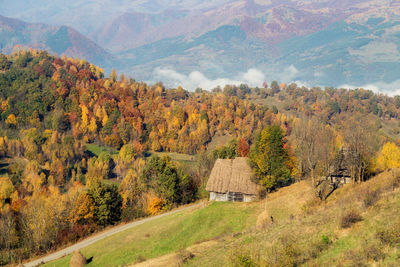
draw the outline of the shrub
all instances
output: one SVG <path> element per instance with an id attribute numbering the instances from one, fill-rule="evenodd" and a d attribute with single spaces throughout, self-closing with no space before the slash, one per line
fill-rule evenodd
<path id="1" fill-rule="evenodd" d="M 157 214 L 161 211 L 164 206 L 165 202 L 163 198 L 160 198 L 155 195 L 156 194 L 149 193 L 147 196 L 147 203 L 146 212 L 151 215 L 153 215 Z"/>
<path id="2" fill-rule="evenodd" d="M 135 263 L 140 263 L 146 261 L 146 258 L 144 256 L 140 255 L 138 255 L 135 261 Z"/>
<path id="3" fill-rule="evenodd" d="M 340 224 L 341 228 L 348 228 L 352 226 L 354 224 L 362 220 L 362 216 L 360 215 L 358 211 L 352 210 L 343 215 L 340 221 Z"/>
<path id="4" fill-rule="evenodd" d="M 366 258 L 360 251 L 350 250 L 351 251 L 347 251 L 344 256 L 345 260 L 346 261 L 350 263 L 349 266 L 365 267 L 368 266 Z"/>
<path id="5" fill-rule="evenodd" d="M 311 242 L 311 244 L 307 254 L 311 258 L 317 258 L 320 253 L 328 248 L 331 243 L 332 245 L 332 242 L 328 236 L 323 235 L 323 236 L 315 241 Z"/>
<path id="6" fill-rule="evenodd" d="M 233 260 L 232 265 L 236 267 L 253 267 L 258 266 L 250 256 L 246 254 L 240 254 L 233 258 Z"/>
<path id="7" fill-rule="evenodd" d="M 295 241 L 295 238 L 291 236 L 284 236 L 279 239 L 279 243 L 275 244 L 272 249 L 267 255 L 267 261 L 266 266 L 296 266 L 300 264 L 302 260 L 300 256 L 304 254 L 301 249 Z"/>
<path id="8" fill-rule="evenodd" d="M 382 244 L 392 246 L 399 244 L 400 244 L 400 223 L 390 224 L 386 229 L 379 230 L 376 235 Z"/>
<path id="9" fill-rule="evenodd" d="M 321 200 L 317 197 L 315 196 L 306 202 L 301 208 L 304 213 L 309 215 L 315 212 L 317 208 L 321 203 Z"/>
<path id="10" fill-rule="evenodd" d="M 367 258 L 371 260 L 378 261 L 385 258 L 385 254 L 382 249 L 383 248 L 375 244 L 374 245 L 370 245 L 365 247 L 362 253 L 362 254 L 366 255 Z"/>
<path id="11" fill-rule="evenodd" d="M 364 193 L 364 197 L 362 201 L 364 207 L 367 208 L 375 204 L 380 198 L 380 191 L 376 189 L 376 190 L 367 189 Z"/>
<path id="12" fill-rule="evenodd" d="M 180 250 L 177 254 L 178 260 L 178 262 L 181 264 L 178 266 L 184 265 L 188 260 L 192 259 L 195 255 L 189 251 L 185 249 Z"/>
<path id="13" fill-rule="evenodd" d="M 321 240 L 322 244 L 327 245 L 331 244 L 332 242 L 329 238 L 328 236 L 323 235 L 321 238 Z"/>

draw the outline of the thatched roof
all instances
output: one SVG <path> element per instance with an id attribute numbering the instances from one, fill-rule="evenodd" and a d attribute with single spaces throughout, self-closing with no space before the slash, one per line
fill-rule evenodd
<path id="1" fill-rule="evenodd" d="M 211 172 L 206 188 L 207 191 L 218 192 L 218 193 L 235 192 L 247 194 L 252 195 L 257 193 L 257 188 L 256 184 L 251 181 L 252 172 L 246 158 L 242 157 L 240 157 L 233 159 L 218 159 L 215 164 Z"/>

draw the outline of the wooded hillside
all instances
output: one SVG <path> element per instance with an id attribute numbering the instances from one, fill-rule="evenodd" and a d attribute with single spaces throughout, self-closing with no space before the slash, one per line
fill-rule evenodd
<path id="1" fill-rule="evenodd" d="M 215 159 L 249 155 L 255 170 L 255 180 L 267 190 L 275 190 L 296 180 L 311 177 L 313 182 L 329 174 L 343 148 L 350 154 L 348 165 L 354 182 L 364 181 L 373 173 L 399 166 L 399 135 L 400 97 L 390 97 L 362 89 L 356 90 L 307 88 L 273 82 L 264 88 L 250 88 L 246 85 L 216 88 L 210 92 L 199 89 L 189 92 L 180 87 L 168 89 L 161 83 L 149 85 L 112 72 L 109 78 L 105 78 L 103 70 L 84 60 L 54 57 L 43 51 L 18 51 L 10 56 L 0 54 L 0 209 L 2 216 L 0 222 L 0 263 L 5 264 L 53 249 L 68 242 L 73 242 L 108 225 L 155 213 L 205 196 L 204 186 Z M 188 154 L 187 160 L 173 160 L 167 156 L 147 156 L 155 152 L 178 152 Z M 231 142 L 212 151 L 209 145 L 213 140 L 222 137 Z"/>

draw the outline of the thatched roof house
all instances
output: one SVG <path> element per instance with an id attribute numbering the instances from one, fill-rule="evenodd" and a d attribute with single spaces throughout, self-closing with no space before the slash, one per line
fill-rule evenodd
<path id="1" fill-rule="evenodd" d="M 241 201 L 248 202 L 254 200 L 257 194 L 257 185 L 251 181 L 252 172 L 247 160 L 247 158 L 241 157 L 233 159 L 218 159 L 215 164 L 211 172 L 206 188 L 206 190 L 210 192 L 210 200 L 221 201 Z"/>

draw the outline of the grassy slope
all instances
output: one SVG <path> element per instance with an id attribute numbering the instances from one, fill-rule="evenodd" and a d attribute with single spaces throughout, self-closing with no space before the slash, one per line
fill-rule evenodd
<path id="1" fill-rule="evenodd" d="M 134 262 L 141 258 L 147 259 L 177 251 L 198 242 L 209 240 L 222 235 L 229 235 L 236 232 L 240 232 L 254 224 L 257 205 L 253 204 L 213 203 L 205 208 L 192 211 L 188 211 L 155 220 L 133 228 L 98 242 L 82 250 L 83 254 L 87 257 L 93 256 L 93 262 L 87 266 L 116 266 Z M 44 265 L 45 266 L 69 266 L 70 255 L 57 261 Z"/>
<path id="2" fill-rule="evenodd" d="M 292 266 L 296 265 L 309 266 L 397 266 L 400 259 L 400 216 L 400 190 L 396 189 L 392 193 L 391 180 L 388 174 L 383 174 L 362 185 L 350 185 L 337 191 L 328 202 L 317 204 L 310 202 L 302 206 L 302 210 L 299 214 L 278 220 L 272 225 L 263 230 L 256 230 L 237 238 L 232 238 L 211 248 L 201 255 L 195 257 L 186 264 L 189 266 L 215 266 L 220 264 L 236 266 L 246 266 L 237 264 L 245 259 L 256 264 L 255 266 Z M 357 210 L 361 215 L 363 220 L 344 230 L 340 225 L 341 217 L 351 210 Z M 370 192 L 377 189 L 382 193 L 371 206 L 366 207 L 364 201 Z M 382 240 L 378 234 L 384 232 L 389 233 L 392 231 L 393 236 L 388 235 Z M 289 202 L 282 203 L 283 211 Z M 389 246 L 388 241 L 393 243 Z"/>
<path id="3" fill-rule="evenodd" d="M 209 240 L 215 240 L 186 262 L 187 266 L 244 266 L 236 264 L 245 258 L 259 266 L 290 266 L 294 264 L 306 266 L 355 266 L 372 265 L 374 262 L 385 266 L 395 266 L 400 258 L 400 237 L 396 238 L 396 231 L 400 231 L 400 188 L 392 189 L 392 175 L 384 173 L 360 185 L 349 185 L 336 191 L 327 202 L 317 202 L 313 200 L 313 192 L 307 182 L 300 182 L 269 195 L 265 201 L 248 204 L 244 203 L 213 203 L 202 209 L 188 211 L 158 219 L 131 229 L 83 249 L 83 253 L 88 257 L 94 256 L 93 261 L 89 266 L 117 266 L 136 262 L 140 259 L 149 259 L 176 252 L 180 253 L 185 248 Z M 356 210 L 362 217 L 362 221 L 344 229 L 340 227 L 341 216 L 351 210 Z M 255 227 L 257 216 L 265 209 L 275 222 L 260 230 Z M 378 233 L 395 229 L 394 243 L 390 246 L 379 238 Z M 380 194 L 368 207 L 363 203 L 373 190 L 379 190 Z M 67 257 L 44 266 L 67 266 L 71 257 Z"/>

